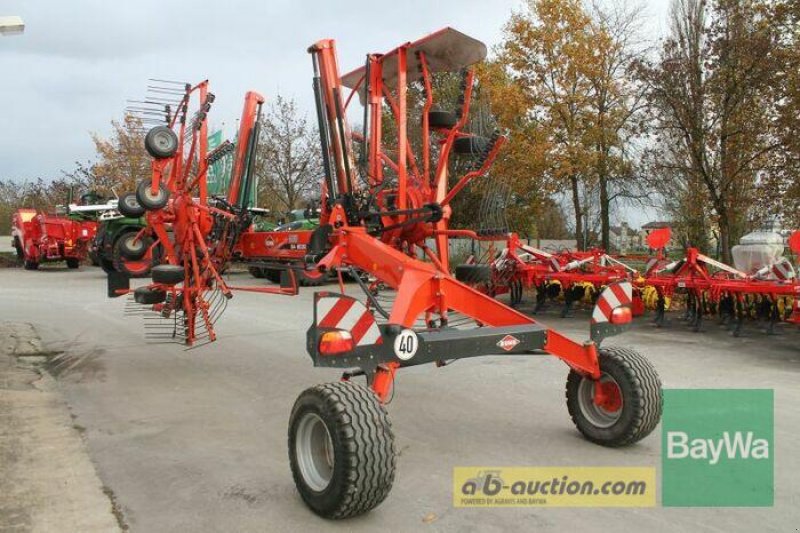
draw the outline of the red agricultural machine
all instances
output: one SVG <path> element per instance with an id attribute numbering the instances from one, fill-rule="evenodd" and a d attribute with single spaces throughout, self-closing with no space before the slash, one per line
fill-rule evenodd
<path id="1" fill-rule="evenodd" d="M 479 241 L 490 241 L 483 262 L 477 262 L 472 255 L 466 264 L 457 266 L 455 270 L 456 278 L 491 296 L 509 294 L 511 306 L 520 305 L 524 290 L 536 289 L 536 301 L 534 314 L 540 311 L 547 301 L 562 297 L 564 304 L 561 316 L 566 317 L 576 302 L 587 299 L 594 303 L 605 287 L 620 281 L 634 282 L 640 276 L 636 270 L 599 249 L 584 251 L 563 250 L 557 253 L 550 253 L 523 243 L 515 233 L 506 234 L 501 251 L 495 248 L 497 241 L 495 236 L 484 237 L 475 232 L 459 231 L 460 236 Z M 644 311 L 638 288 L 634 284 L 633 311 L 635 316 L 641 315 Z"/>
<path id="2" fill-rule="evenodd" d="M 233 289 L 282 294 L 297 294 L 294 273 L 286 270 L 280 287 L 230 287 L 221 276 L 241 235 L 251 224 L 251 216 L 245 204 L 251 187 L 261 108 L 264 98 L 256 92 L 247 92 L 236 144 L 227 142 L 208 152 L 207 117 L 215 96 L 208 91 L 208 81 L 196 85 L 186 84 L 181 87 L 161 90 L 181 97 L 175 104 L 163 106 L 168 124 L 153 127 L 145 136 L 145 147 L 153 158 L 151 179 L 141 181 L 136 192 L 121 196 L 119 203 L 128 216 L 145 214 L 147 226 L 121 244 L 123 252 L 130 260 L 142 257 L 147 253 L 158 253 L 162 263 L 151 268 L 152 283 L 132 291 L 135 309 L 147 315 L 151 338 L 179 339 L 190 346 L 199 340 L 215 341 L 216 336 L 213 325 L 224 309 Z M 208 166 L 227 154 L 233 154 L 234 161 L 227 197 L 209 197 L 207 185 Z M 125 274 L 109 273 L 109 296 L 129 293 L 129 280 Z"/>
<path id="3" fill-rule="evenodd" d="M 767 331 L 772 332 L 779 321 L 800 322 L 800 283 L 797 279 L 794 268 L 788 259 L 782 258 L 749 272 L 745 272 L 710 258 L 693 247 L 687 248 L 685 256 L 679 260 L 668 261 L 663 249 L 670 238 L 670 228 L 664 228 L 648 235 L 648 246 L 659 251 L 658 255 L 649 262 L 644 283 L 657 290 L 656 325 L 664 325 L 666 300 L 676 293 L 684 293 L 686 297 L 686 313 L 684 317 L 695 331 L 700 331 L 705 316 L 717 315 L 722 323 L 732 326 L 734 336 L 739 336 L 745 321 L 749 318 L 762 319 L 768 323 Z M 791 250 L 796 254 L 800 253 L 800 232 L 796 232 L 789 240 Z"/>
<path id="4" fill-rule="evenodd" d="M 303 499 L 315 514 L 338 519 L 365 513 L 382 502 L 390 492 L 395 472 L 394 436 L 383 405 L 391 396 L 396 373 L 400 368 L 431 363 L 441 367 L 456 359 L 486 355 L 529 356 L 540 352 L 562 359 L 568 367 L 566 390 L 568 412 L 580 432 L 589 440 L 608 447 L 632 444 L 649 434 L 657 425 L 661 415 L 661 390 L 658 375 L 646 359 L 630 349 L 598 347 L 603 338 L 623 331 L 631 321 L 632 288 L 629 282 L 612 283 L 600 295 L 592 317 L 590 341 L 576 342 L 455 279 L 450 273 L 449 239 L 460 235 L 449 227 L 452 199 L 473 180 L 485 175 L 507 138 L 497 131 L 488 140 L 466 133 L 475 78 L 471 66 L 485 58 L 486 45 L 448 27 L 415 42 L 406 43 L 384 54 L 369 54 L 365 66 L 340 77 L 334 41 L 325 39 L 310 46 L 326 183 L 322 201 L 321 225 L 309 242 L 307 259 L 321 271 L 359 269 L 378 281 L 358 284 L 364 289 L 361 299 L 329 291 L 314 294 L 314 321 L 307 335 L 307 348 L 315 366 L 343 369 L 342 381 L 310 387 L 299 396 L 293 408 L 289 428 L 289 453 L 294 480 Z M 431 78 L 443 72 L 461 72 L 462 94 L 456 103 L 436 102 Z M 347 108 L 356 96 L 365 105 L 362 134 L 353 136 L 346 121 Z M 420 84 L 424 95 L 419 122 L 410 120 L 409 84 Z M 473 157 L 471 167 L 461 176 L 449 176 L 451 156 Z M 416 154 L 409 140 L 410 127 L 420 127 L 421 148 Z M 391 142 L 383 140 L 384 120 L 392 120 L 396 135 Z M 357 165 L 352 141 L 359 141 L 363 164 Z M 351 381 L 355 376 L 365 376 L 368 388 Z"/>
<path id="5" fill-rule="evenodd" d="M 715 260 L 689 246 L 683 258 L 671 261 L 666 258 L 665 248 L 671 237 L 671 229 L 664 228 L 652 232 L 647 238 L 648 247 L 657 251 L 657 256 L 649 258 L 641 273 L 599 249 L 582 252 L 567 251 L 551 254 L 524 244 L 511 233 L 498 253 L 491 245 L 484 256 L 494 260 L 456 266 L 456 277 L 484 293 L 494 296 L 509 293 L 512 306 L 519 305 L 524 289 L 536 288 L 536 304 L 532 312 L 537 313 L 548 299 L 563 298 L 564 306 L 561 315 L 566 316 L 574 304 L 580 300 L 594 302 L 603 289 L 612 283 L 627 279 L 633 286 L 632 312 L 635 317 L 645 313 L 644 295 L 648 295 L 648 306 L 655 311 L 654 324 L 664 326 L 669 303 L 676 294 L 686 301 L 683 318 L 694 331 L 700 331 L 706 317 L 718 317 L 720 324 L 729 326 L 734 336 L 739 336 L 746 321 L 751 318 L 765 322 L 767 333 L 773 333 L 778 322 L 800 323 L 800 284 L 792 264 L 787 258 L 759 257 L 749 269 L 741 270 Z M 789 240 L 790 249 L 797 255 L 800 250 L 800 232 L 796 232 Z M 772 255 L 783 253 L 782 237 L 772 234 L 781 244 L 771 251 Z M 478 238 L 463 231 L 465 237 Z"/>
<path id="6" fill-rule="evenodd" d="M 249 231 L 242 233 L 235 251 L 238 260 L 245 262 L 251 275 L 257 278 L 266 278 L 275 283 L 280 283 L 281 272 L 289 268 L 294 269 L 299 286 L 319 286 L 325 282 L 327 275 L 314 268 L 306 268 L 305 261 L 308 247 L 313 231 L 309 226 L 314 226 L 312 217 L 318 217 L 319 213 L 312 205 L 304 210 L 303 218 L 280 225 L 271 231 Z"/>
<path id="7" fill-rule="evenodd" d="M 386 499 L 395 478 L 395 441 L 384 405 L 390 398 L 398 369 L 429 363 L 442 368 L 453 360 L 485 355 L 528 356 L 548 353 L 567 364 L 566 407 L 577 429 L 590 441 L 606 446 L 627 446 L 647 436 L 659 423 L 662 408 L 661 385 L 654 367 L 641 355 L 631 349 L 599 347 L 604 338 L 623 332 L 631 323 L 632 285 L 628 282 L 610 283 L 598 297 L 590 325 L 590 340 L 576 342 L 451 276 L 449 240 L 462 234 L 449 228 L 453 198 L 473 181 L 486 175 L 507 137 L 498 131 L 486 139 L 469 132 L 470 105 L 476 81 L 471 66 L 485 58 L 485 44 L 447 27 L 420 40 L 403 44 L 385 54 L 369 54 L 363 67 L 340 76 L 334 40 L 321 40 L 310 47 L 324 172 L 319 228 L 310 235 L 303 259 L 320 274 L 337 273 L 341 292 L 323 291 L 314 294 L 313 322 L 307 333 L 307 349 L 315 366 L 342 369 L 342 380 L 305 389 L 294 404 L 289 423 L 289 454 L 294 480 L 303 499 L 314 512 L 327 518 L 343 518 L 366 513 Z M 154 158 L 152 178 L 141 183 L 131 204 L 145 209 L 148 226 L 130 243 L 131 250 L 161 246 L 165 264 L 153 267 L 151 284 L 133 290 L 135 301 L 169 322 L 168 333 L 194 343 L 200 326 L 211 342 L 215 339 L 212 326 L 217 293 L 224 304 L 232 290 L 219 275 L 249 220 L 238 198 L 250 185 L 261 96 L 248 92 L 240 126 L 231 189 L 226 199 L 207 197 L 204 174 L 211 157 L 205 150 L 205 120 L 213 98 L 204 82 L 187 88 L 167 126 L 157 126 L 148 132 L 145 145 Z M 453 103 L 434 95 L 433 78 L 444 73 L 461 73 L 461 96 Z M 357 98 L 364 106 L 363 131 L 353 135 L 346 120 L 347 108 Z M 267 293 L 296 294 L 295 272 L 284 270 L 281 287 L 252 289 Z M 343 275 L 353 276 L 362 292 L 356 297 L 344 294 Z M 411 83 L 421 87 L 425 99 L 414 107 L 407 92 Z M 467 161 L 467 171 L 451 176 L 451 161 L 457 156 Z M 118 283 L 110 276 L 109 292 L 127 293 L 127 278 Z M 415 150 L 409 138 L 410 128 L 418 128 L 421 145 Z M 384 121 L 391 120 L 395 137 L 384 139 Z M 197 98 L 198 111 L 192 116 L 187 111 L 191 98 Z M 354 158 L 354 142 L 359 143 L 361 158 Z M 355 383 L 354 378 L 366 377 L 366 386 Z"/>
<path id="8" fill-rule="evenodd" d="M 19 209 L 12 215 L 12 244 L 16 250 L 19 259 L 23 261 L 26 270 L 36 270 L 42 262 L 65 261 L 69 269 L 77 269 L 88 254 L 88 246 L 96 231 L 96 222 L 74 220 L 66 216 L 48 214 L 39 212 L 34 209 Z"/>

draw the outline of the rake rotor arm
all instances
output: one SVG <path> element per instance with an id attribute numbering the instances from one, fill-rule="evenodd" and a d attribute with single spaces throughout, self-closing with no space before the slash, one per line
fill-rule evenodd
<path id="1" fill-rule="evenodd" d="M 242 193 L 246 194 L 250 191 L 242 189 L 248 189 L 247 183 L 243 183 L 246 177 L 248 182 L 252 179 L 250 166 L 254 163 L 258 129 L 258 120 L 260 116 L 262 106 L 265 101 L 264 97 L 255 91 L 247 91 L 245 98 L 245 103 L 243 108 L 235 151 L 235 156 L 227 198 L 228 204 L 245 206 L 247 199 L 242 199 Z"/>
<path id="2" fill-rule="evenodd" d="M 480 168 L 470 172 L 463 176 L 452 188 L 441 202 L 441 206 L 449 205 L 452 200 L 469 182 L 478 177 L 485 175 L 494 162 L 499 151 L 505 143 L 507 138 L 504 136 L 499 136 L 489 152 L 486 156 L 484 161 Z"/>

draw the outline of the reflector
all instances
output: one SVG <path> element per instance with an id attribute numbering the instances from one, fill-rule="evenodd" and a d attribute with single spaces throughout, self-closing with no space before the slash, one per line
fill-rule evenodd
<path id="1" fill-rule="evenodd" d="M 320 339 L 319 351 L 321 355 L 334 355 L 350 351 L 354 349 L 354 344 L 352 336 L 349 331 L 339 330 L 325 332 Z"/>
<path id="2" fill-rule="evenodd" d="M 615 325 L 628 323 L 632 321 L 632 316 L 631 307 L 618 307 L 611 312 L 610 322 Z"/>

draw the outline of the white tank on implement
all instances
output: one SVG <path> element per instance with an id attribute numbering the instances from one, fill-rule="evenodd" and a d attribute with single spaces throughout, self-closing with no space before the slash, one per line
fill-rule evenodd
<path id="1" fill-rule="evenodd" d="M 764 229 L 752 232 L 740 238 L 740 244 L 733 247 L 732 252 L 735 269 L 752 274 L 764 267 L 772 266 L 779 262 L 783 256 L 784 250 L 784 238 L 783 238 L 775 224 L 771 229 Z"/>

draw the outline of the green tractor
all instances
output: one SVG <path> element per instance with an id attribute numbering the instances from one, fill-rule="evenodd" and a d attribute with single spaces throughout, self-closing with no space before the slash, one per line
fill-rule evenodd
<path id="1" fill-rule="evenodd" d="M 158 263 L 157 250 L 151 249 L 152 240 L 146 236 L 136 240 L 136 236 L 147 225 L 144 216 L 144 211 L 132 193 L 123 195 L 116 202 L 112 201 L 113 208 L 102 214 L 99 218 L 98 230 L 90 248 L 90 255 L 106 273 L 115 272 L 122 272 L 133 278 L 140 278 L 149 276 L 152 266 Z"/>

